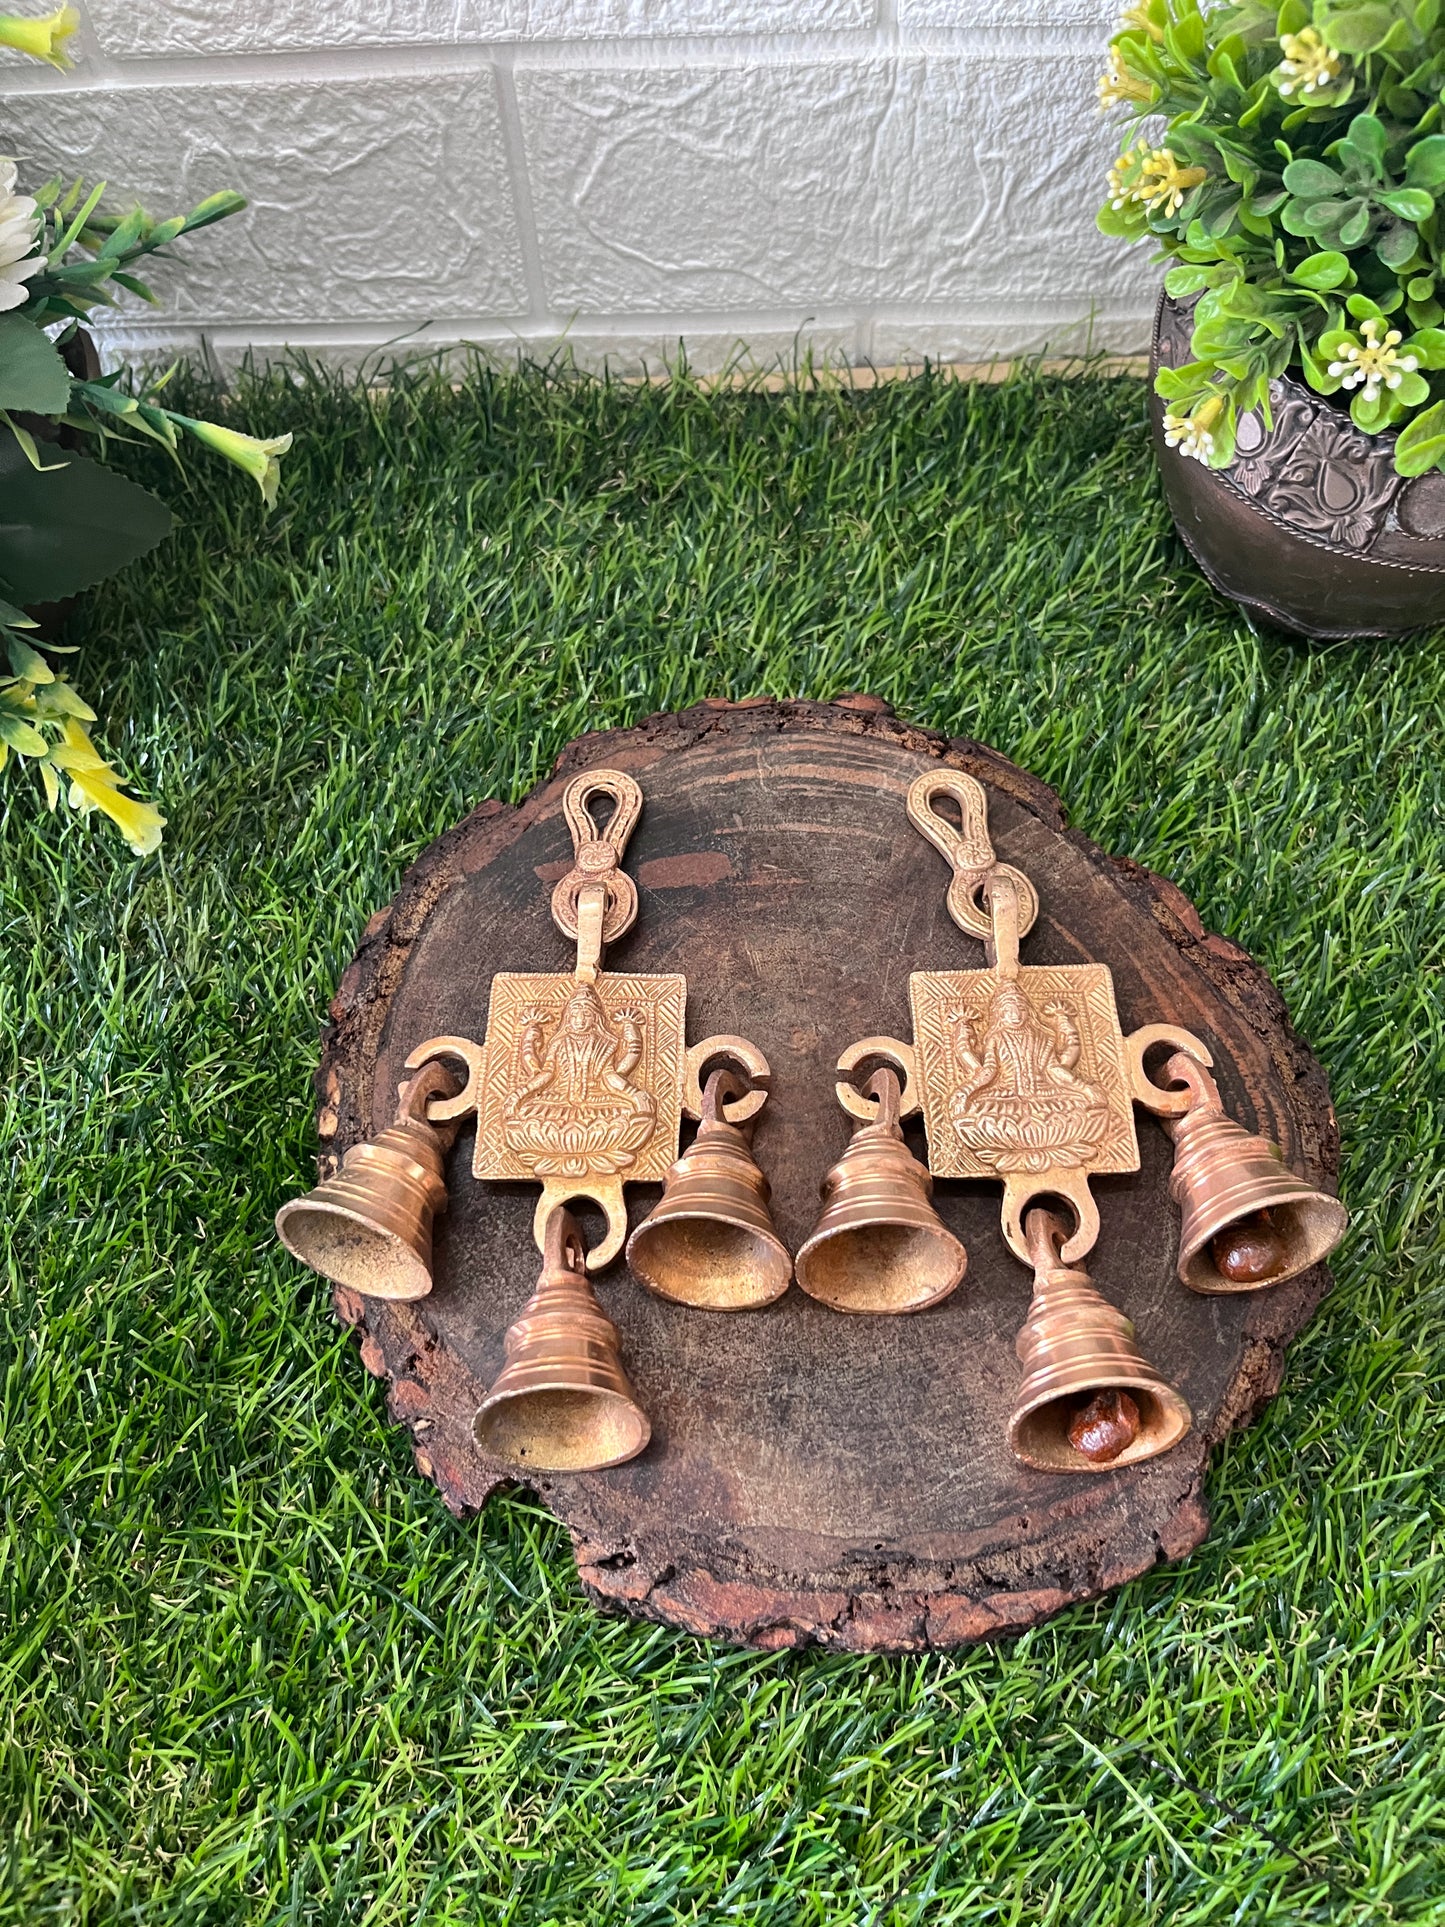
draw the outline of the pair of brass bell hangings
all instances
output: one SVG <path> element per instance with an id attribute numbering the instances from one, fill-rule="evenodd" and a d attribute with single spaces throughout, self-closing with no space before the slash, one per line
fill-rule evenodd
<path id="1" fill-rule="evenodd" d="M 1246 1292 L 1282 1282 L 1324 1258 L 1344 1233 L 1344 1208 L 1286 1168 L 1277 1147 L 1226 1116 L 1204 1042 L 1167 1022 L 1122 1034 L 1107 965 L 1023 965 L 1019 951 L 1040 910 L 1033 883 L 993 853 L 983 787 L 961 771 L 925 772 L 907 794 L 908 818 L 951 865 L 947 905 L 955 924 L 985 945 L 984 968 L 911 974 L 912 1041 L 868 1036 L 842 1053 L 836 1092 L 856 1131 L 822 1186 L 823 1214 L 797 1255 L 796 1280 L 807 1295 L 843 1313 L 904 1315 L 941 1302 L 964 1279 L 968 1254 L 931 1204 L 934 1177 L 1002 1182 L 1004 1241 L 1033 1274 L 1032 1302 L 1015 1346 L 1024 1371 L 1007 1438 L 1022 1464 L 1053 1471 L 1110 1471 L 1170 1449 L 1192 1424 L 1187 1402 L 1138 1351 L 1133 1324 L 1096 1289 L 1082 1263 L 1101 1232 L 1090 1176 L 1139 1169 L 1134 1104 L 1159 1118 L 1176 1145 L 1170 1193 L 1182 1212 L 1177 1276 L 1199 1293 Z M 340 1172 L 277 1214 L 286 1249 L 332 1281 L 376 1297 L 417 1298 L 430 1291 L 432 1221 L 446 1201 L 442 1159 L 462 1118 L 476 1115 L 475 1178 L 540 1182 L 533 1232 L 544 1259 L 536 1290 L 505 1336 L 505 1365 L 475 1415 L 477 1441 L 491 1455 L 535 1471 L 601 1470 L 641 1453 L 651 1432 L 621 1363 L 619 1335 L 588 1279 L 623 1250 L 636 1277 L 660 1296 L 701 1309 L 739 1312 L 768 1306 L 786 1291 L 795 1266 L 770 1217 L 768 1181 L 753 1157 L 748 1126 L 768 1099 L 768 1061 L 748 1039 L 719 1035 L 685 1046 L 685 977 L 604 971 L 603 950 L 633 926 L 639 902 L 621 861 L 644 801 L 636 781 L 620 771 L 592 770 L 570 783 L 562 799 L 576 858 L 551 895 L 552 917 L 577 950 L 572 973 L 499 973 L 492 978 L 486 1038 L 431 1037 L 409 1054 L 393 1124 L 346 1153 Z M 661 1181 L 661 1201 L 628 1238 L 623 1184 Z M 590 1252 L 567 1205 L 582 1198 L 601 1206 L 607 1231 Z M 916 1112 L 923 1116 L 929 1165 L 913 1156 L 901 1127 Z M 678 1155 L 683 1113 L 699 1124 L 691 1145 Z M 591 813 L 600 796 L 614 805 L 601 831 Z M 945 796 L 959 809 L 957 826 L 934 807 Z M 1169 1052 L 1156 1080 L 1145 1059 Z"/>

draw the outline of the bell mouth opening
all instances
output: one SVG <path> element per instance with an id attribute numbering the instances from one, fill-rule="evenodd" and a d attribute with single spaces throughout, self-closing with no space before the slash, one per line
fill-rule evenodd
<path id="1" fill-rule="evenodd" d="M 1016 1458 L 1033 1469 L 1056 1472 L 1109 1473 L 1168 1452 L 1189 1431 L 1193 1418 L 1183 1398 L 1167 1386 L 1126 1378 L 1092 1385 L 1050 1397 L 1014 1417 L 1009 1424 L 1009 1444 Z M 1092 1456 L 1069 1436 L 1096 1398 L 1107 1400 L 1118 1395 L 1128 1399 L 1137 1413 L 1137 1430 L 1129 1441 L 1108 1456 Z M 1084 1442 L 1095 1447 L 1102 1443 L 1095 1426 Z"/>
<path id="2" fill-rule="evenodd" d="M 713 1218 L 675 1217 L 639 1228 L 628 1247 L 628 1261 L 640 1280 L 661 1297 L 698 1309 L 741 1310 L 766 1306 L 784 1293 L 792 1276 L 792 1262 L 781 1243 L 754 1229 Z"/>
<path id="3" fill-rule="evenodd" d="M 1230 1255 L 1220 1247 L 1242 1231 L 1252 1231 L 1254 1214 L 1245 1219 L 1230 1220 L 1203 1240 L 1180 1266 L 1181 1279 L 1189 1288 L 1206 1295 L 1235 1295 L 1272 1288 L 1302 1273 L 1329 1256 L 1342 1237 L 1349 1218 L 1343 1206 L 1336 1200 L 1317 1193 L 1270 1205 L 1267 1228 L 1280 1246 L 1280 1261 L 1261 1275 L 1237 1275 L 1224 1269 Z"/>
<path id="4" fill-rule="evenodd" d="M 837 1311 L 888 1314 L 917 1310 L 941 1301 L 956 1288 L 967 1267 L 965 1248 L 947 1233 L 918 1226 L 875 1223 L 836 1231 L 799 1256 L 798 1283 L 810 1295 Z"/>
<path id="5" fill-rule="evenodd" d="M 640 1453 L 649 1441 L 650 1427 L 641 1410 L 624 1396 L 606 1390 L 562 1387 L 545 1390 L 520 1390 L 480 1409 L 474 1422 L 474 1434 L 481 1449 L 521 1470 L 560 1472 L 599 1470 L 625 1462 Z"/>
<path id="6" fill-rule="evenodd" d="M 370 1297 L 407 1301 L 428 1295 L 433 1287 L 430 1270 L 414 1250 L 399 1237 L 338 1210 L 300 1200 L 283 1208 L 277 1218 L 277 1231 L 283 1245 L 296 1258 L 333 1283 Z"/>

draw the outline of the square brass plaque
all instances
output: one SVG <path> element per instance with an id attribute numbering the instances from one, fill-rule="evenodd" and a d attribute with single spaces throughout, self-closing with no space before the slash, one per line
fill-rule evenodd
<path id="1" fill-rule="evenodd" d="M 996 971 L 918 972 L 909 981 L 930 1168 L 938 1177 L 991 1179 L 1067 1166 L 1098 1174 L 1136 1171 L 1140 1160 L 1111 974 L 1105 964 L 1022 966 L 1016 978 L 1002 980 Z"/>
<path id="2" fill-rule="evenodd" d="M 617 1173 L 627 1182 L 661 1181 L 677 1155 L 682 1110 L 686 981 L 682 974 L 602 974 L 591 987 L 565 974 L 499 973 L 492 980 L 474 1167 L 478 1179 L 559 1179 Z"/>

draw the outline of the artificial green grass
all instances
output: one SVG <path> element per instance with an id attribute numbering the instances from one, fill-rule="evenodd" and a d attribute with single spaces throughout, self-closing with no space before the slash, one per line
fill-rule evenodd
<path id="1" fill-rule="evenodd" d="M 92 597 L 75 626 L 77 677 L 170 822 L 162 855 L 136 863 L 108 829 L 41 815 L 24 783 L 4 778 L 0 1125 L 11 1181 L 5 1218 L 0 1922 L 597 1923 L 1124 1923 L 1445 1921 L 1440 1605 L 1445 1596 L 1441 1165 L 1445 1088 L 1442 656 L 1433 640 L 1312 647 L 1250 630 L 1182 557 L 1153 477 L 1140 384 L 1087 378 L 768 395 L 476 374 L 459 392 L 419 375 L 383 395 L 319 377 L 244 391 L 238 420 L 297 434 L 278 511 L 264 518 L 242 478 L 194 464 L 187 484 L 133 457 L 177 501 L 182 526 L 160 555 Z M 1327 1300 L 1263 1423 L 1222 1450 L 1209 1481 L 1214 1534 L 1194 1557 L 998 1648 L 898 1660 L 731 1652 L 586 1606 L 560 1529 L 521 1495 L 457 1523 L 421 1478 L 317 1284 L 276 1249 L 271 1213 L 309 1179 L 317 1022 L 362 926 L 418 850 L 483 797 L 522 794 L 571 736 L 713 695 L 827 695 L 871 689 L 913 720 L 986 739 L 1054 785 L 1088 834 L 1176 879 L 1207 919 L 1262 957 L 1331 1076 L 1345 1141 L 1343 1191 L 1355 1217 Z"/>

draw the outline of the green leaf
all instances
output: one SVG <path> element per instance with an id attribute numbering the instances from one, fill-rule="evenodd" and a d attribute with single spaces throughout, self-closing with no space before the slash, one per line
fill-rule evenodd
<path id="1" fill-rule="evenodd" d="M 1414 476 L 1445 464 L 1445 402 L 1439 402 L 1418 414 L 1399 431 L 1395 447 L 1395 467 L 1403 476 Z"/>
<path id="2" fill-rule="evenodd" d="M 1359 320 L 1369 318 L 1384 319 L 1384 310 L 1368 296 L 1361 293 L 1354 293 L 1347 298 L 1346 306 L 1350 315 Z"/>
<path id="3" fill-rule="evenodd" d="M 15 676 L 37 685 L 51 684 L 54 680 L 54 673 L 44 659 L 12 630 L 6 637 L 6 649 Z"/>
<path id="4" fill-rule="evenodd" d="M 1426 189 L 1445 186 L 1445 135 L 1434 135 L 1415 143 L 1406 154 L 1405 178 L 1409 185 Z"/>
<path id="5" fill-rule="evenodd" d="M 1375 200 L 1403 220 L 1417 224 L 1429 219 L 1434 210 L 1435 204 L 1430 194 L 1419 188 L 1405 187 L 1378 192 L 1374 197 Z"/>
<path id="6" fill-rule="evenodd" d="M 1209 281 L 1212 271 L 1209 267 L 1182 265 L 1170 269 L 1165 276 L 1165 287 L 1170 296 L 1176 299 L 1187 298 L 1209 285 Z"/>
<path id="7" fill-rule="evenodd" d="M 1417 240 L 1414 228 L 1407 226 L 1395 225 L 1385 231 L 1377 241 L 1375 251 L 1379 259 L 1389 268 L 1396 270 L 1403 269 L 1413 255 Z"/>
<path id="8" fill-rule="evenodd" d="M 1407 409 L 1417 407 L 1427 399 L 1430 391 L 1428 382 L 1420 373 L 1408 372 L 1402 376 L 1397 387 L 1390 391 L 1397 408 Z"/>
<path id="9" fill-rule="evenodd" d="M 1409 352 L 1414 354 L 1422 367 L 1430 369 L 1445 368 L 1445 330 L 1431 326 L 1420 328 L 1411 336 L 1408 346 Z"/>
<path id="10" fill-rule="evenodd" d="M 15 311 L 0 314 L 0 407 L 56 416 L 67 408 L 71 377 L 58 351 L 40 329 Z"/>
<path id="11" fill-rule="evenodd" d="M 61 599 L 106 577 L 161 542 L 171 526 L 170 510 L 149 492 L 86 457 L 69 454 L 64 466 L 37 473 L 11 441 L 0 442 L 0 592 L 21 605 Z"/>
<path id="12" fill-rule="evenodd" d="M 1340 245 L 1347 249 L 1358 246 L 1364 239 L 1370 225 L 1370 215 L 1368 207 L 1362 204 L 1349 218 L 1343 221 L 1338 231 Z"/>
<path id="13" fill-rule="evenodd" d="M 183 231 L 190 232 L 232 215 L 244 209 L 248 204 L 244 197 L 234 191 L 224 190 L 205 199 L 185 217 Z"/>
<path id="14" fill-rule="evenodd" d="M 0 739 L 21 754 L 33 757 L 42 757 L 47 754 L 49 746 L 44 736 L 31 725 L 13 713 L 0 708 Z"/>
<path id="15" fill-rule="evenodd" d="M 1310 255 L 1290 272 L 1290 279 L 1303 287 L 1319 290 L 1326 290 L 1338 287 L 1352 278 L 1352 271 L 1345 255 L 1336 251 L 1322 251 Z"/>
<path id="16" fill-rule="evenodd" d="M 34 629 L 40 626 L 35 620 L 26 615 L 25 611 L 0 597 L 0 626 L 24 629 Z"/>
<path id="17" fill-rule="evenodd" d="M 1307 159 L 1290 161 L 1283 171 L 1284 185 L 1292 195 L 1304 200 L 1311 201 L 1337 196 L 1345 186 L 1343 178 L 1331 168 L 1320 162 Z"/>
<path id="18" fill-rule="evenodd" d="M 1372 114 L 1364 113 L 1354 117 L 1350 123 L 1346 138 L 1347 145 L 1363 162 L 1376 171 L 1383 170 L 1387 141 L 1387 132 L 1382 122 Z"/>
<path id="19" fill-rule="evenodd" d="M 1371 3 L 1329 14 L 1318 21 L 1322 36 L 1328 45 L 1338 52 L 1353 55 L 1363 55 L 1374 51 L 1388 36 L 1397 19 L 1395 8 L 1378 0 Z"/>

